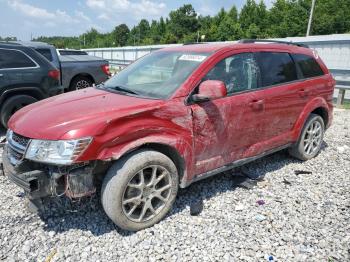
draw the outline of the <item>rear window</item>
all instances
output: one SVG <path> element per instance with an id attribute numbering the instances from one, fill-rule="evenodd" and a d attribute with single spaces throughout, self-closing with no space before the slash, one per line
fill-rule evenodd
<path id="1" fill-rule="evenodd" d="M 324 73 L 321 68 L 317 62 L 313 57 L 301 54 L 292 54 L 293 58 L 298 65 L 305 79 L 306 78 L 315 77 L 323 75 Z"/>
<path id="2" fill-rule="evenodd" d="M 34 49 L 38 52 L 45 57 L 48 61 L 52 62 L 53 60 L 52 54 L 50 49 L 46 49 L 38 48 L 39 49 Z"/>
<path id="3" fill-rule="evenodd" d="M 23 52 L 16 50 L 0 49 L 0 69 L 6 69 L 23 68 L 27 68 L 36 67 L 37 65 L 26 55 Z"/>
<path id="4" fill-rule="evenodd" d="M 63 56 L 68 55 L 88 55 L 87 52 L 78 50 L 59 50 L 59 54 Z"/>
<path id="5" fill-rule="evenodd" d="M 288 82 L 292 81 L 297 80 L 297 75 L 295 65 L 293 61 L 288 53 L 266 52 L 260 52 L 256 54 L 257 56 L 257 61 L 260 68 L 261 76 L 261 85 L 262 87 L 274 85 Z"/>

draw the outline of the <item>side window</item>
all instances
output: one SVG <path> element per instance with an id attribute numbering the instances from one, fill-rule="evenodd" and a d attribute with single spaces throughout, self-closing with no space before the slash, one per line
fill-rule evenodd
<path id="1" fill-rule="evenodd" d="M 24 68 L 32 67 L 36 67 L 36 64 L 27 56 L 23 53 L 19 51 L 16 50 L 0 49 L 0 69 Z"/>
<path id="2" fill-rule="evenodd" d="M 260 68 L 261 76 L 261 87 L 264 87 L 284 83 L 292 81 L 297 80 L 297 76 L 295 64 L 289 54 L 290 53 L 266 52 L 260 52 L 256 54 L 258 63 Z"/>
<path id="3" fill-rule="evenodd" d="M 53 60 L 52 54 L 50 49 L 42 48 L 37 48 L 39 49 L 34 49 L 43 56 L 49 61 L 52 62 Z"/>
<path id="4" fill-rule="evenodd" d="M 257 88 L 258 86 L 258 78 L 259 70 L 252 53 L 242 53 L 240 54 L 234 55 L 226 58 L 222 60 L 213 67 L 204 78 L 203 80 L 218 80 L 223 81 L 226 85 L 228 94 L 230 94 Z"/>
<path id="5" fill-rule="evenodd" d="M 313 57 L 301 54 L 292 54 L 293 58 L 298 65 L 304 77 L 305 78 L 314 77 L 324 75 L 324 73 L 321 68 L 317 62 Z"/>

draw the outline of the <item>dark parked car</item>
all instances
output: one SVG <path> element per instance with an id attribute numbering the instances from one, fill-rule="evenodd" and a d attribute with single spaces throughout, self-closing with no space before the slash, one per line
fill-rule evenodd
<path id="1" fill-rule="evenodd" d="M 307 47 L 285 43 L 255 43 L 251 40 L 238 43 L 190 45 L 161 49 L 141 58 L 101 85 L 48 99 L 22 109 L 10 119 L 3 161 L 6 175 L 15 183 L 23 188 L 30 200 L 39 203 L 41 198 L 65 196 L 74 200 L 94 194 L 97 190 L 101 190 L 101 201 L 107 215 L 120 227 L 129 230 L 138 230 L 151 226 L 161 220 L 171 208 L 180 187 L 187 187 L 193 182 L 225 171 L 280 150 L 288 148 L 291 155 L 304 161 L 316 157 L 321 148 L 325 130 L 332 124 L 332 98 L 335 82 L 327 68 L 318 55 Z"/>
<path id="2" fill-rule="evenodd" d="M 0 43 L 0 124 L 7 128 L 7 123 L 11 115 L 21 108 L 34 102 L 63 92 L 63 89 L 60 84 L 60 71 L 56 68 L 41 55 L 32 49 L 15 43 Z"/>
<path id="3" fill-rule="evenodd" d="M 49 61 L 60 70 L 61 76 L 61 83 L 65 90 L 66 91 L 72 91 L 92 86 L 94 84 L 99 84 L 107 80 L 110 76 L 109 65 L 108 61 L 99 57 L 87 55 L 83 55 L 77 51 L 63 51 L 65 55 L 60 55 L 55 47 L 46 43 L 38 42 L 24 42 L 20 41 L 16 43 L 33 48 L 34 49 L 41 54 Z"/>

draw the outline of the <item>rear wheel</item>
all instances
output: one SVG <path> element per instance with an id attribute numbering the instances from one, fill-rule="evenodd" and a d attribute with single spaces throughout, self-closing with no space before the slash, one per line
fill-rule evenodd
<path id="1" fill-rule="evenodd" d="M 72 81 L 69 87 L 70 92 L 71 91 L 83 89 L 92 86 L 93 82 L 89 77 L 81 76 L 76 76 Z"/>
<path id="2" fill-rule="evenodd" d="M 1 108 L 0 119 L 1 117 L 1 124 L 6 128 L 7 128 L 7 124 L 10 118 L 15 112 L 24 107 L 37 101 L 35 98 L 27 95 L 18 95 L 11 97 L 6 100 Z"/>
<path id="3" fill-rule="evenodd" d="M 303 128 L 299 138 L 297 142 L 293 147 L 289 149 L 289 153 L 293 156 L 301 160 L 308 160 L 316 156 L 319 152 L 323 141 L 324 131 L 325 128 L 323 118 L 318 115 L 314 114 L 310 114 Z"/>
<path id="4" fill-rule="evenodd" d="M 102 187 L 101 196 L 102 204 L 106 213 L 112 221 L 120 227 L 126 230 L 135 231 L 150 227 L 158 222 L 169 212 L 176 197 L 178 189 L 178 176 L 175 164 L 166 156 L 159 152 L 151 150 L 140 150 L 117 162 L 110 168 L 104 180 Z"/>

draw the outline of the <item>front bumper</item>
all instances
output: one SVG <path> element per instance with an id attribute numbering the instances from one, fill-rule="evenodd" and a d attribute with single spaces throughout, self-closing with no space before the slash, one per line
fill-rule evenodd
<path id="1" fill-rule="evenodd" d="M 12 164 L 10 160 L 10 155 L 8 149 L 8 145 L 5 145 L 2 156 L 4 173 L 8 178 L 12 182 L 24 190 L 29 199 L 35 199 L 53 196 L 60 196 L 64 194 L 70 198 L 79 198 L 87 196 L 90 196 L 96 192 L 94 177 L 96 172 L 94 163 L 86 163 L 82 165 L 70 166 L 60 170 L 57 166 L 51 166 L 43 164 L 34 163 L 31 161 L 24 159 L 17 162 L 17 164 Z"/>
<path id="2" fill-rule="evenodd" d="M 45 197 L 52 195 L 49 176 L 47 172 L 40 170 L 31 170 L 29 164 L 25 161 L 22 162 L 15 166 L 13 166 L 10 162 L 7 151 L 7 147 L 5 146 L 2 156 L 3 167 L 5 176 L 11 181 L 15 184 L 23 189 L 30 199 L 33 199 Z"/>

